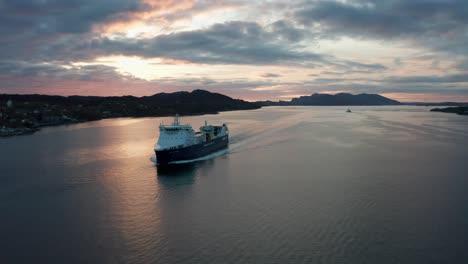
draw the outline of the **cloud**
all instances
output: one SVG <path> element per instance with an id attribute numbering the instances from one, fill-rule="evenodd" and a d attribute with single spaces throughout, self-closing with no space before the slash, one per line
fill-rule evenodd
<path id="1" fill-rule="evenodd" d="M 406 39 L 434 49 L 454 53 L 467 54 L 466 44 L 468 40 L 466 33 L 468 29 L 468 2 L 464 0 L 414 0 L 410 1 L 402 0 L 390 0 L 386 1 L 370 0 L 357 0 L 353 1 L 319 1 L 307 3 L 301 6 L 295 11 L 294 16 L 297 22 L 310 27 L 314 27 L 321 32 L 321 36 L 327 38 L 346 36 L 357 38 L 376 39 L 385 40 Z"/>
<path id="2" fill-rule="evenodd" d="M 98 57 L 114 55 L 135 56 L 147 58 L 165 58 L 194 63 L 207 64 L 234 64 L 267 65 L 277 64 L 290 65 L 298 65 L 310 67 L 331 63 L 335 63 L 333 56 L 327 56 L 303 50 L 299 43 L 291 41 L 285 28 L 279 33 L 273 30 L 269 30 L 254 22 L 232 21 L 231 22 L 215 24 L 205 29 L 179 32 L 161 35 L 147 39 L 123 38 L 110 38 L 90 35 L 85 38 L 81 36 L 66 36 L 39 47 L 34 48 L 32 57 L 38 60 L 51 60 L 68 61 L 91 60 Z M 2 54 L 3 59 L 32 59 L 26 54 L 21 54 L 6 53 Z"/>
<path id="3" fill-rule="evenodd" d="M 104 65 L 86 65 L 80 66 L 64 65 L 49 63 L 33 63 L 21 61 L 0 61 L 0 75 L 19 78 L 26 77 L 40 77 L 64 80 L 87 80 L 89 81 L 118 79 L 121 80 L 126 80 L 137 79 L 130 75 L 119 73 L 116 68 Z"/>
<path id="4" fill-rule="evenodd" d="M 261 77 L 268 78 L 275 78 L 282 77 L 282 75 L 273 73 L 265 73 L 261 75 Z"/>
<path id="5" fill-rule="evenodd" d="M 455 66 L 458 69 L 462 71 L 468 71 L 468 58 L 466 58 L 462 59 L 463 60 L 457 62 Z"/>
<path id="6" fill-rule="evenodd" d="M 292 42 L 297 42 L 303 40 L 309 32 L 306 30 L 297 27 L 290 22 L 285 20 L 279 20 L 269 25 L 269 27 L 273 33 L 283 38 Z"/>
<path id="7" fill-rule="evenodd" d="M 93 92 L 93 88 L 115 94 L 127 93 L 144 94 L 175 89 L 205 88 L 229 94 L 279 95 L 308 93 L 314 91 L 405 92 L 417 93 L 428 92 L 466 95 L 468 44 L 468 2 L 463 0 L 392 0 L 265 1 L 255 2 L 240 0 L 219 1 L 197 0 L 0 0 L 0 88 L 11 90 L 15 87 L 31 91 L 46 91 L 47 85 L 57 92 L 69 93 L 70 89 L 79 89 L 80 93 Z M 121 68 L 106 66 L 102 58 L 114 56 L 131 57 L 158 61 L 162 76 L 200 76 L 189 70 L 196 66 L 205 67 L 211 74 L 221 69 L 234 69 L 240 72 L 226 76 L 242 76 L 243 65 L 249 78 L 241 79 L 227 79 L 222 71 L 216 79 L 202 78 L 161 78 L 151 81 L 141 80 L 123 72 Z M 127 35 L 135 22 L 150 28 L 151 33 L 141 35 L 138 30 Z M 352 44 L 364 40 L 360 49 L 370 47 L 369 53 L 359 49 L 354 54 Z M 328 48 L 320 45 L 340 38 Z M 292 74 L 281 71 L 281 67 L 290 69 Z M 381 48 L 372 49 L 375 43 L 380 43 Z M 178 66 L 186 75 L 175 71 Z"/>
<path id="8" fill-rule="evenodd" d="M 319 54 L 303 51 L 290 40 L 286 28 L 281 34 L 275 31 L 269 31 L 257 23 L 253 22 L 233 21 L 225 23 L 215 24 L 206 29 L 194 30 L 162 35 L 149 39 L 134 41 L 130 39 L 112 40 L 101 40 L 99 47 L 103 53 L 109 53 L 123 55 L 132 55 L 144 57 L 161 57 L 187 61 L 195 63 L 210 64 L 242 64 L 261 65 L 274 64 L 317 65 L 325 62 L 326 58 Z"/>
<path id="9" fill-rule="evenodd" d="M 132 13 L 147 11 L 150 7 L 149 5 L 137 0 L 82 0 L 78 1 L 60 0 L 53 1 L 49 0 L 7 0 L 1 2 L 0 11 L 1 34 L 16 34 L 16 35 L 25 33 L 33 35 L 61 33 L 82 33 L 90 31 L 93 25 L 101 23 L 108 23 L 114 21 L 129 20 Z"/>
<path id="10" fill-rule="evenodd" d="M 345 60 L 315 52 L 310 47 L 310 43 L 315 37 L 310 30 L 296 25 L 289 20 L 278 20 L 265 26 L 256 22 L 236 21 L 214 24 L 206 28 L 163 34 L 150 38 L 131 38 L 119 36 L 105 37 L 92 30 L 93 26 L 134 19 L 135 14 L 173 8 L 177 10 L 195 10 L 201 12 L 210 8 L 187 1 L 178 3 L 184 7 L 179 7 L 176 1 L 139 1 L 113 0 L 93 1 L 89 0 L 77 1 L 43 1 L 7 1 L 0 11 L 0 22 L 5 22 L 1 29 L 10 28 L 3 33 L 9 37 L 3 38 L 3 51 L 0 55 L 0 60 L 7 61 L 13 60 L 39 62 L 59 61 L 65 63 L 76 61 L 92 61 L 99 57 L 115 55 L 170 59 L 200 64 L 274 65 L 290 65 L 304 67 L 319 67 L 325 65 L 344 68 L 350 68 L 357 71 L 372 72 L 385 70 L 385 66 L 378 64 L 368 64 Z M 213 3 L 207 4 L 213 8 L 246 4 L 239 1 L 231 1 L 225 4 Z M 19 15 L 26 12 L 31 13 L 28 17 Z"/>
<path id="11" fill-rule="evenodd" d="M 91 59 L 100 56 L 109 56 L 113 55 L 134 56 L 145 58 L 163 58 L 200 64 L 216 64 L 221 65 L 225 64 L 238 65 L 284 65 L 313 68 L 328 65 L 339 68 L 365 72 L 380 72 L 387 69 L 384 65 L 377 63 L 365 63 L 336 58 L 335 56 L 317 53 L 307 50 L 299 39 L 290 37 L 285 27 L 278 32 L 272 24 L 264 26 L 254 22 L 233 21 L 215 24 L 205 29 L 186 31 L 160 35 L 153 38 L 145 39 L 117 38 L 118 39 L 100 38 L 83 43 L 79 42 L 75 44 L 67 41 L 54 47 L 54 56 L 60 56 L 60 59 L 75 57 Z M 292 27 L 290 31 L 295 32 L 296 28 Z"/>
<path id="12" fill-rule="evenodd" d="M 81 42 L 93 35 L 100 35 L 92 30 L 99 26 L 118 21 L 126 21 L 131 20 L 135 13 L 148 11 L 151 6 L 139 0 L 50 0 L 2 0 L 0 4 L 0 45 L 2 49 L 0 60 L 25 59 L 40 61 L 47 60 L 52 57 L 54 52 L 53 47 L 65 42 Z"/>
<path id="13" fill-rule="evenodd" d="M 377 1 L 379 0 L 357 0 L 344 2 L 332 1 L 317 1 L 306 5 L 295 12 L 296 19 L 303 24 L 308 25 L 314 25 L 319 23 L 327 31 L 354 36 L 390 38 L 410 35 L 411 37 L 416 33 L 419 35 L 429 35 L 434 36 L 435 33 L 444 33 L 456 31 L 465 28 L 468 21 L 466 14 L 468 10 L 468 2 L 461 0 L 449 0 L 439 1 L 415 0 L 411 1 L 401 0 Z"/>
<path id="14" fill-rule="evenodd" d="M 291 64 L 309 66 L 319 65 L 326 62 L 327 58 L 317 53 L 303 51 L 296 41 L 295 33 L 296 29 L 291 28 L 289 32 L 284 24 L 280 30 L 274 27 L 269 30 L 254 22 L 234 21 L 211 25 L 210 28 L 159 35 L 153 38 L 146 39 L 126 38 L 107 38 L 92 33 L 74 34 L 60 34 L 51 38 L 40 37 L 31 42 L 21 42 L 17 45 L 10 40 L 0 56 L 0 60 L 64 61 L 75 61 L 92 60 L 100 56 L 117 55 L 137 56 L 151 58 L 166 58 L 204 64 L 249 64 L 256 65 L 279 64 Z"/>
<path id="15" fill-rule="evenodd" d="M 422 76 L 400 77 L 396 76 L 392 77 L 388 77 L 384 79 L 384 81 L 392 83 L 468 83 L 468 73 L 462 73 L 460 74 L 454 74 L 442 76 Z"/>

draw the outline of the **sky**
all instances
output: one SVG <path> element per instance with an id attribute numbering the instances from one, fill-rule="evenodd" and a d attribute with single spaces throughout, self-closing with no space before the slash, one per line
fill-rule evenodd
<path id="1" fill-rule="evenodd" d="M 0 0 L 0 93 L 72 95 L 128 95 L 143 96 L 162 92 L 187 91 L 203 89 L 251 101 L 260 100 L 288 100 L 294 97 L 316 93 L 376 93 L 401 101 L 468 101 L 468 0 L 316 0 L 261 1 L 232 0 Z"/>

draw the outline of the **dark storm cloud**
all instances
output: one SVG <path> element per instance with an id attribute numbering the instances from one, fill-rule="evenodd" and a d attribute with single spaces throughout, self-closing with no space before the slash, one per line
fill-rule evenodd
<path id="1" fill-rule="evenodd" d="M 325 65 L 333 65 L 337 67 L 350 67 L 357 70 L 372 71 L 383 69 L 383 65 L 366 65 L 339 59 L 332 56 L 319 54 L 312 51 L 305 51 L 304 47 L 310 46 L 310 42 L 304 44 L 307 35 L 308 40 L 314 38 L 307 29 L 298 27 L 290 21 L 280 20 L 265 26 L 252 22 L 234 21 L 213 25 L 207 28 L 162 35 L 149 39 L 123 38 L 107 38 L 91 31 L 92 25 L 102 25 L 115 21 L 124 21 L 130 18 L 132 13 L 139 12 L 152 8 L 136 0 L 131 1 L 123 0 L 85 0 L 57 1 L 47 0 L 19 1 L 7 0 L 0 7 L 0 31 L 5 37 L 0 40 L 3 51 L 0 55 L 0 60 L 9 61 L 13 60 L 38 62 L 49 61 L 60 61 L 64 64 L 73 61 L 91 61 L 98 57 L 113 55 L 136 56 L 148 58 L 167 58 L 203 64 L 279 65 L 291 65 L 309 67 L 315 67 Z"/>
<path id="2" fill-rule="evenodd" d="M 150 7 L 138 0 L 1 0 L 0 5 L 0 43 L 2 50 L 0 54 L 0 60 L 9 60 L 16 59 L 20 60 L 43 61 L 53 60 L 62 56 L 67 61 L 80 56 L 72 53 L 65 49 L 59 50 L 58 47 L 79 43 L 96 35 L 91 33 L 93 25 L 102 25 L 113 22 L 126 21 L 131 18 L 133 13 L 147 11 Z"/>
<path id="3" fill-rule="evenodd" d="M 289 22 L 285 20 L 279 20 L 269 25 L 269 27 L 272 31 L 275 34 L 290 41 L 295 42 L 302 40 L 305 38 L 308 32 L 306 30 L 295 27 L 294 25 Z"/>
<path id="4" fill-rule="evenodd" d="M 97 39 L 87 43 L 77 44 L 68 43 L 62 48 L 70 51 L 63 54 L 81 54 L 85 56 L 114 55 L 138 56 L 148 58 L 167 58 L 203 64 L 229 64 L 252 65 L 290 65 L 308 67 L 316 67 L 325 65 L 367 72 L 375 72 L 382 71 L 387 68 L 380 64 L 368 64 L 340 59 L 333 56 L 320 54 L 304 50 L 300 38 L 291 38 L 291 34 L 295 35 L 298 29 L 290 25 L 281 23 L 283 25 L 279 31 L 274 25 L 273 29 L 269 25 L 265 27 L 253 22 L 232 21 L 225 23 L 215 24 L 208 28 L 197 30 L 180 32 L 157 36 L 151 39 L 136 40 L 132 39 L 109 39 L 105 38 Z M 58 47 L 53 50 L 63 50 Z"/>
<path id="5" fill-rule="evenodd" d="M 132 79 L 133 77 L 116 72 L 116 68 L 108 66 L 102 65 L 67 66 L 63 66 L 51 63 L 40 63 L 34 64 L 29 62 L 17 61 L 0 61 L 0 75 L 5 76 L 20 77 L 43 77 L 66 80 L 97 80 L 126 79 Z"/>
<path id="6" fill-rule="evenodd" d="M 206 29 L 181 32 L 158 36 L 152 39 L 135 41 L 130 39 L 112 40 L 102 40 L 98 45 L 102 53 L 133 55 L 144 57 L 163 57 L 199 63 L 216 64 L 249 64 L 258 65 L 277 64 L 318 65 L 326 62 L 327 58 L 321 55 L 310 52 L 301 51 L 296 44 L 297 39 L 291 40 L 290 32 L 297 30 L 283 28 L 281 32 L 268 30 L 256 23 L 252 22 L 233 21 L 228 23 L 216 24 Z"/>
<path id="7" fill-rule="evenodd" d="M 150 39 L 119 38 L 113 39 L 88 36 L 93 39 L 89 40 L 80 36 L 64 36 L 52 42 L 40 47 L 34 47 L 33 57 L 39 60 L 57 60 L 64 61 L 91 60 L 99 56 L 116 55 L 138 56 L 148 58 L 167 58 L 205 64 L 245 64 L 258 65 L 279 64 L 286 65 L 290 64 L 306 66 L 310 67 L 329 63 L 335 59 L 330 56 L 324 56 L 311 52 L 302 51 L 299 42 L 291 41 L 287 30 L 284 26 L 280 32 L 270 31 L 256 23 L 250 22 L 233 21 L 228 23 L 216 24 L 204 29 L 160 35 Z M 32 58 L 29 56 L 16 54 L 16 58 Z M 12 54 L 1 54 L 8 59 L 12 59 Z M 291 28 L 291 32 L 298 29 Z"/>
<path id="8" fill-rule="evenodd" d="M 34 43 L 28 42 L 11 43 L 7 41 L 10 45 L 4 48 L 6 52 L 0 54 L 0 59 L 9 60 L 17 59 L 22 60 L 47 61 L 67 61 L 90 60 L 100 56 L 115 55 L 139 56 L 149 58 L 161 57 L 198 63 L 215 64 L 251 64 L 256 65 L 279 64 L 291 64 L 309 66 L 320 65 L 327 62 L 328 58 L 315 53 L 302 51 L 299 42 L 301 38 L 298 29 L 284 22 L 278 22 L 269 27 L 265 27 L 253 22 L 232 21 L 227 23 L 215 24 L 208 28 L 199 30 L 179 32 L 165 35 L 160 35 L 150 39 L 119 38 L 109 39 L 92 33 L 72 34 L 61 34 L 48 38 L 37 38 Z"/>
<path id="9" fill-rule="evenodd" d="M 17 35 L 26 34 L 80 33 L 88 32 L 94 24 L 116 21 L 124 21 L 129 18 L 130 13 L 147 10 L 149 6 L 137 0 L 4 0 L 0 2 L 0 32 Z"/>
<path id="10" fill-rule="evenodd" d="M 368 0 L 359 0 L 355 1 L 349 1 L 345 3 L 336 1 L 323 1 L 313 2 L 300 8 L 295 12 L 295 16 L 298 21 L 306 25 L 318 25 L 328 32 L 344 35 L 368 37 L 390 38 L 408 35 L 413 36 L 412 34 L 437 36 L 437 34 L 443 34 L 466 29 L 468 21 L 468 1 L 462 0 L 414 0 L 410 1 L 404 0 L 390 0 L 386 1 Z"/>

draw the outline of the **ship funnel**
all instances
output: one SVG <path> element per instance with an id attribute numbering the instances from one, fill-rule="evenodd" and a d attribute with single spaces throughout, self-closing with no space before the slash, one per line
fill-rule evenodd
<path id="1" fill-rule="evenodd" d="M 205 119 L 205 126 L 207 126 L 207 121 Z"/>

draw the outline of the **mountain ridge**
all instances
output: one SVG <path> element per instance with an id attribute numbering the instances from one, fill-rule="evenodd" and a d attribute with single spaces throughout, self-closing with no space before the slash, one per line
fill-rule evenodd
<path id="1" fill-rule="evenodd" d="M 302 96 L 294 98 L 289 101 L 280 101 L 276 102 L 268 101 L 261 101 L 255 102 L 261 106 L 280 105 L 291 105 L 314 106 L 342 106 L 347 105 L 351 106 L 380 105 L 401 105 L 402 103 L 392 99 L 383 96 L 378 94 L 373 94 L 363 93 L 354 95 L 349 93 L 327 94 L 315 93 L 309 96 Z"/>

